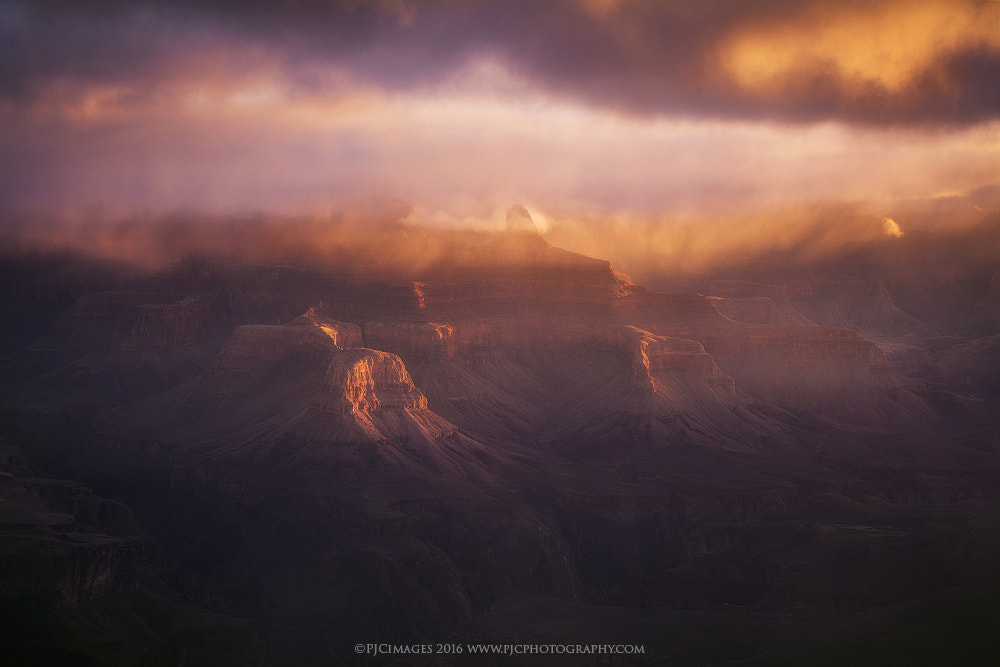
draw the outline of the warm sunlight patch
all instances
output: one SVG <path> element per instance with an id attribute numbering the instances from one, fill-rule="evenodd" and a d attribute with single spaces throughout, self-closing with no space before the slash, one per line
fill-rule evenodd
<path id="1" fill-rule="evenodd" d="M 766 24 L 738 32 L 720 51 L 721 65 L 728 77 L 744 89 L 765 95 L 785 90 L 791 91 L 809 81 L 830 81 L 847 94 L 859 94 L 874 86 L 896 94 L 930 76 L 938 86 L 947 87 L 946 75 L 939 61 L 961 51 L 980 49 L 1000 51 L 999 3 L 962 3 L 927 1 L 884 4 L 839 10 L 832 5 L 785 22 Z"/>
<path id="2" fill-rule="evenodd" d="M 903 232 L 897 222 L 889 217 L 883 217 L 881 222 L 883 231 L 887 236 L 898 238 L 903 236 Z"/>

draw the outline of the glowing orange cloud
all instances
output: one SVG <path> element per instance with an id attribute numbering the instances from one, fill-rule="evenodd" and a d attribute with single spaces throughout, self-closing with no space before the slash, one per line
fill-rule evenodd
<path id="1" fill-rule="evenodd" d="M 948 82 L 937 66 L 945 58 L 962 50 L 986 49 L 1000 52 L 1000 2 L 944 2 L 937 0 L 908 0 L 902 2 L 840 6 L 824 3 L 803 16 L 792 17 L 786 22 L 764 24 L 738 31 L 719 48 L 718 59 L 725 76 L 749 93 L 765 96 L 784 91 L 788 92 L 816 77 L 832 80 L 841 91 L 850 95 L 875 87 L 894 94 L 904 91 L 923 77 L 931 77 L 940 88 L 947 90 Z"/>
<path id="2" fill-rule="evenodd" d="M 882 228 L 885 235 L 896 238 L 902 237 L 904 233 L 896 221 L 889 217 L 882 217 Z"/>

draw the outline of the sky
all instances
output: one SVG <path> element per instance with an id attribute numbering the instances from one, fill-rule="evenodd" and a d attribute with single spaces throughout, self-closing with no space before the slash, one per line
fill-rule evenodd
<path id="1" fill-rule="evenodd" d="M 541 228 L 570 245 L 592 252 L 607 242 L 596 230 L 635 229 L 676 242 L 679 229 L 711 231 L 702 244 L 739 229 L 743 238 L 785 238 L 774 221 L 803 230 L 838 211 L 876 235 L 899 238 L 916 224 L 950 225 L 950 220 L 912 214 L 919 206 L 964 197 L 968 209 L 993 211 L 980 194 L 1000 187 L 1000 0 L 888 1 L 769 0 L 682 2 L 647 0 L 214 0 L 140 1 L 0 0 L 0 212 L 44 212 L 68 217 L 149 218 L 171 214 L 321 216 L 344 211 L 402 211 L 409 222 L 431 227 L 497 228 L 514 202 L 526 205 Z"/>

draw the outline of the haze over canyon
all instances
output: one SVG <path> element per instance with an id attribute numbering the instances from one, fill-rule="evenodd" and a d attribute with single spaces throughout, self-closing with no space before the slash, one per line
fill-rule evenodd
<path id="1" fill-rule="evenodd" d="M 958 0 L 675 2 L 667 0 L 298 0 L 294 2 L 0 0 L 0 621 L 3 664 L 176 665 L 414 664 L 414 654 L 373 656 L 356 645 L 641 645 L 641 654 L 542 656 L 545 664 L 996 665 L 1000 652 L 1000 232 L 1000 3 Z M 520 656 L 436 654 L 419 664 L 521 664 Z"/>
<path id="2" fill-rule="evenodd" d="M 5 626 L 15 628 L 12 656 L 127 664 L 189 660 L 219 663 L 351 662 L 356 641 L 601 641 L 643 643 L 648 659 L 704 664 L 742 659 L 765 664 L 847 660 L 931 662 L 995 656 L 997 536 L 1000 269 L 994 252 L 964 253 L 995 221 L 969 238 L 902 239 L 889 257 L 854 250 L 826 265 L 791 270 L 782 261 L 725 274 L 685 277 L 697 290 L 650 292 L 602 260 L 556 248 L 537 232 L 529 212 L 519 205 L 508 212 L 506 230 L 480 245 L 452 238 L 450 255 L 422 257 L 419 229 L 384 230 L 379 248 L 407 261 L 374 267 L 300 256 L 296 263 L 208 255 L 156 268 L 53 251 L 4 259 L 3 541 Z"/>

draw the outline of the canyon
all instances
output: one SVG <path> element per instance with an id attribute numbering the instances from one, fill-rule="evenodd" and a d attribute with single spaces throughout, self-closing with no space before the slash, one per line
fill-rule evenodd
<path id="1" fill-rule="evenodd" d="M 504 233 L 417 268 L 363 271 L 354 266 L 209 257 L 153 269 L 47 256 L 4 259 L 2 393 L 0 404 L 0 598 L 5 626 L 18 629 L 9 654 L 27 661 L 45 644 L 49 657 L 102 664 L 357 664 L 357 642 L 642 643 L 649 663 L 844 664 L 976 662 L 1000 651 L 985 629 L 1000 619 L 1000 427 L 998 259 L 964 263 L 945 286 L 877 264 L 692 277 L 677 291 L 648 290 L 603 261 L 550 246 L 522 207 L 514 207 Z"/>

